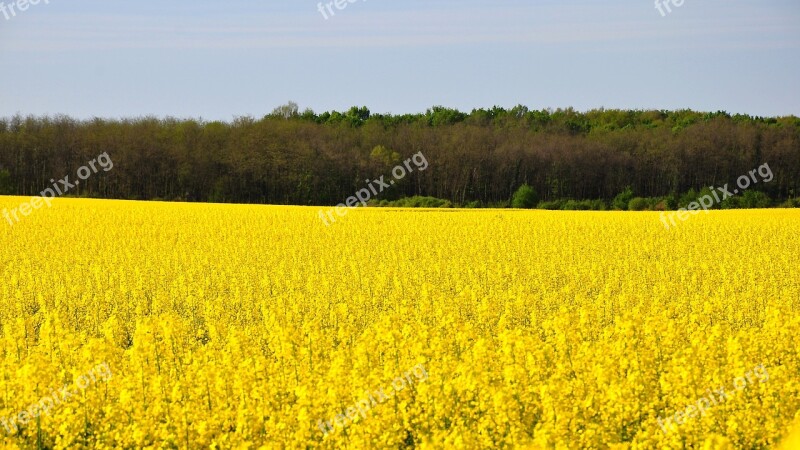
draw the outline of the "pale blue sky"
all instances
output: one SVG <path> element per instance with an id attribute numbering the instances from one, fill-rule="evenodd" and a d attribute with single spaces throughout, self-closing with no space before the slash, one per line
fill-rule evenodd
<path id="1" fill-rule="evenodd" d="M 259 117 L 291 99 L 318 112 L 364 104 L 374 112 L 421 112 L 436 104 L 467 110 L 477 107 L 526 105 L 532 108 L 635 108 L 721 110 L 759 115 L 800 115 L 800 0 L 687 0 L 663 18 L 651 0 L 564 0 L 420 1 L 358 0 L 325 21 L 314 0 L 269 1 L 145 0 L 49 0 L 7 19 L 0 13 L 0 115 L 66 113 L 80 118 L 154 115 L 228 120 L 245 114 Z"/>

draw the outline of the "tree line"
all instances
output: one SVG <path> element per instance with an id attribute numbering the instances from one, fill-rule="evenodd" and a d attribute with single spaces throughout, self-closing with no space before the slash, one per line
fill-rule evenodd
<path id="1" fill-rule="evenodd" d="M 531 186 L 542 201 L 600 199 L 610 202 L 624 192 L 639 197 L 669 196 L 734 182 L 738 177 L 767 162 L 772 168 L 775 180 L 753 187 L 776 202 L 794 198 L 800 191 L 800 119 L 796 117 L 760 117 L 691 111 L 617 110 L 530 109 L 526 107 L 477 109 L 469 113 L 438 106 L 419 114 L 372 114 L 367 107 L 354 107 L 345 112 L 300 111 L 292 102 L 261 118 L 240 117 L 229 122 L 149 117 L 114 120 L 101 119 L 79 120 L 65 116 L 0 118 L 0 194 L 33 195 L 104 152 L 113 160 L 114 170 L 99 173 L 75 186 L 74 195 L 103 198 L 308 205 L 337 205 L 366 185 L 366 181 L 385 175 L 412 155 L 422 151 L 431 167 L 411 173 L 380 195 L 387 202 L 416 196 L 442 199 L 454 205 L 508 205 L 514 193 L 523 185 Z"/>

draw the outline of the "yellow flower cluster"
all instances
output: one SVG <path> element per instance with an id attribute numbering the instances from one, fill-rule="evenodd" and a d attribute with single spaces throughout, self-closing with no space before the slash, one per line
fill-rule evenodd
<path id="1" fill-rule="evenodd" d="M 12 226 L 0 223 L 0 418 L 17 418 L 18 431 L 0 428 L 1 448 L 384 448 L 681 449 L 771 448 L 786 436 L 800 409 L 800 212 L 787 210 L 715 212 L 698 216 L 678 229 L 665 230 L 656 213 L 355 209 L 328 228 L 321 224 L 315 208 L 155 203 L 60 199 Z M 359 405 L 365 395 L 408 375 L 413 367 L 424 367 L 425 377 L 326 434 L 318 426 Z M 64 385 L 81 385 L 80 377 L 100 366 L 114 375 L 77 389 L 69 399 L 21 422 L 19 414 Z M 732 387 L 749 372 L 747 388 L 683 421 L 678 413 L 719 387 Z M 30 199 L 2 197 L 0 210 Z M 764 367 L 769 380 L 754 377 L 753 367 Z M 658 420 L 670 417 L 670 427 L 661 427 Z"/>

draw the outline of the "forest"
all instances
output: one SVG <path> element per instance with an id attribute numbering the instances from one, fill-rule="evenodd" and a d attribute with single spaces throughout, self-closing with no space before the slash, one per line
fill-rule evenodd
<path id="1" fill-rule="evenodd" d="M 556 210 L 567 204 L 601 206 L 575 209 L 611 209 L 621 198 L 644 197 L 643 209 L 674 208 L 703 190 L 731 182 L 767 162 L 774 173 L 774 179 L 751 188 L 763 206 L 795 205 L 800 181 L 800 119 L 796 117 L 762 117 L 716 112 L 598 109 L 579 113 L 571 108 L 531 110 L 526 107 L 477 109 L 467 113 L 437 105 L 422 114 L 374 114 L 366 107 L 354 107 L 345 112 L 302 111 L 291 101 L 261 118 L 239 117 L 229 122 L 154 117 L 79 120 L 66 116 L 17 116 L 0 119 L 0 194 L 32 196 L 104 152 L 113 160 L 114 170 L 93 175 L 69 193 L 76 196 L 120 199 L 328 206 L 341 203 L 370 180 L 391 173 L 391 169 L 416 152 L 424 154 L 431 167 L 411 173 L 375 199 L 375 204 L 397 204 L 410 198 L 431 197 L 448 206 L 509 206 L 513 195 L 523 184 L 533 188 L 539 206 Z"/>

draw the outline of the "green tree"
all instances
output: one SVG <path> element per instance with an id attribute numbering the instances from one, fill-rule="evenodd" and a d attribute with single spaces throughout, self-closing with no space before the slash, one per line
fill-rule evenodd
<path id="1" fill-rule="evenodd" d="M 649 207 L 648 201 L 645 198 L 637 197 L 630 200 L 627 210 L 632 211 L 646 211 Z"/>
<path id="2" fill-rule="evenodd" d="M 522 209 L 530 209 L 537 205 L 539 201 L 538 195 L 534 189 L 527 184 L 523 184 L 513 195 L 511 204 L 513 208 Z"/>
<path id="3" fill-rule="evenodd" d="M 456 109 L 446 108 L 442 106 L 434 106 L 426 111 L 426 117 L 430 126 L 437 127 L 446 125 L 450 125 L 461 122 L 466 118 L 466 114 L 461 112 Z"/>
<path id="4" fill-rule="evenodd" d="M 361 107 L 353 106 L 346 114 L 346 116 L 351 125 L 355 127 L 360 126 L 369 119 L 371 114 L 369 109 L 365 106 Z"/>
<path id="5" fill-rule="evenodd" d="M 752 209 L 759 208 L 768 208 L 771 206 L 772 202 L 768 195 L 760 191 L 748 190 L 742 196 L 740 204 L 744 208 L 748 208 Z"/>
<path id="6" fill-rule="evenodd" d="M 630 202 L 633 198 L 633 191 L 629 185 L 624 191 L 619 194 L 613 199 L 612 204 L 613 209 L 620 210 L 627 210 Z"/>

